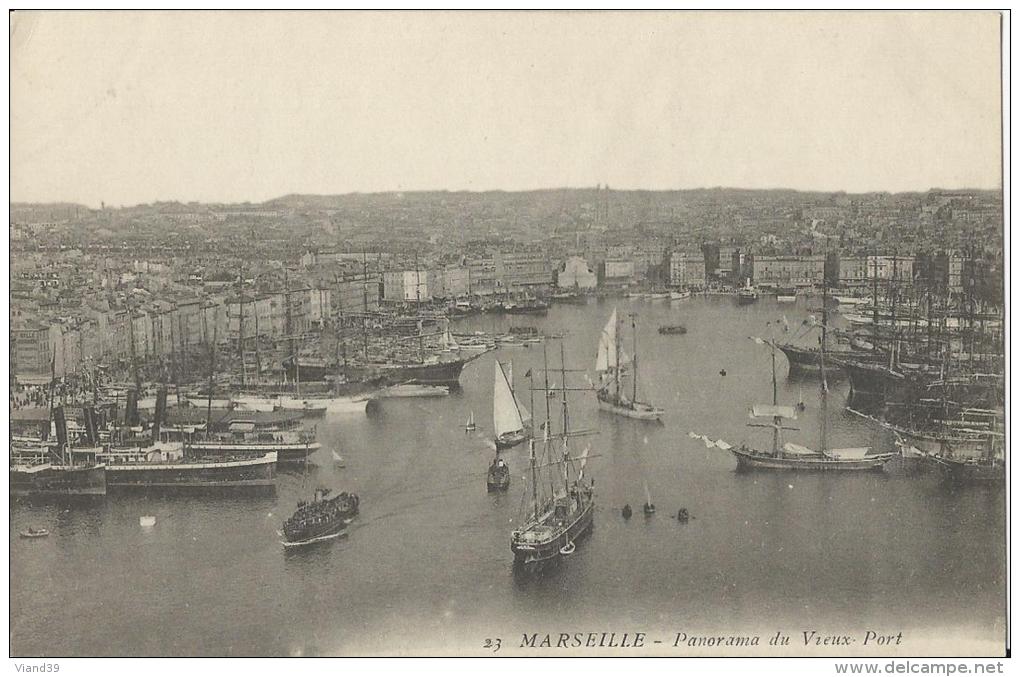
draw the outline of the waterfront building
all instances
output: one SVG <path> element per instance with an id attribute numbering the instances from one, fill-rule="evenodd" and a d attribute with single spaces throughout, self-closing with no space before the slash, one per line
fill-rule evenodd
<path id="1" fill-rule="evenodd" d="M 600 286 L 616 287 L 630 284 L 635 281 L 634 264 L 631 260 L 607 259 L 599 266 L 599 276 Z"/>
<path id="2" fill-rule="evenodd" d="M 752 279 L 755 285 L 775 286 L 780 285 L 819 285 L 823 282 L 825 266 L 825 256 L 821 255 L 795 256 L 781 256 L 753 255 L 751 263 Z"/>
<path id="3" fill-rule="evenodd" d="M 579 256 L 570 256 L 564 262 L 557 275 L 557 287 L 564 289 L 594 289 L 597 285 L 597 275 L 589 267 L 587 262 Z"/>
<path id="4" fill-rule="evenodd" d="M 706 285 L 706 264 L 704 255 L 699 252 L 695 253 L 679 251 L 674 251 L 669 254 L 668 271 L 668 282 L 671 287 L 701 287 Z"/>

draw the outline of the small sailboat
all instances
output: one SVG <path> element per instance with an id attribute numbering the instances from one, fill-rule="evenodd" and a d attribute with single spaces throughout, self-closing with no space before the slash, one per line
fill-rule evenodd
<path id="1" fill-rule="evenodd" d="M 332 455 L 334 467 L 339 468 L 345 468 L 345 461 L 334 449 Z"/>
<path id="2" fill-rule="evenodd" d="M 628 361 L 621 351 L 617 311 L 615 308 L 601 335 L 596 360 L 596 371 L 602 378 L 596 392 L 599 408 L 612 413 L 641 420 L 660 420 L 663 410 L 649 403 L 638 401 L 638 369 L 636 325 L 634 319 L 635 315 L 631 314 L 634 356 L 629 359 L 632 384 L 630 399 L 625 395 L 622 384 L 623 368 Z"/>
<path id="3" fill-rule="evenodd" d="M 646 501 L 643 507 L 643 511 L 646 517 L 655 514 L 655 507 L 652 501 L 647 483 L 646 481 L 644 484 L 644 488 L 646 499 Z"/>
<path id="4" fill-rule="evenodd" d="M 573 541 L 569 542 L 560 549 L 560 554 L 564 556 L 568 556 L 574 553 L 576 547 Z"/>
<path id="5" fill-rule="evenodd" d="M 493 412 L 495 442 L 497 450 L 507 449 L 522 443 L 529 437 L 529 432 L 526 427 L 520 405 L 513 391 L 511 383 L 499 360 L 495 361 Z"/>
<path id="6" fill-rule="evenodd" d="M 477 427 L 474 419 L 473 410 L 469 412 L 469 416 L 467 421 L 465 425 L 465 432 L 469 432 L 476 431 Z"/>

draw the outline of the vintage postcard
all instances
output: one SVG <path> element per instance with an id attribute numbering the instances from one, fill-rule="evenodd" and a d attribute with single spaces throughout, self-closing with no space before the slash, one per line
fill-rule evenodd
<path id="1" fill-rule="evenodd" d="M 468 656 L 868 657 L 887 672 L 913 672 L 906 657 L 954 658 L 981 672 L 1008 653 L 1006 358 L 1003 67 L 1008 11 L 838 11 L 276 12 L 15 11 L 10 14 L 9 651 L 20 671 L 50 671 L 64 657 Z"/>

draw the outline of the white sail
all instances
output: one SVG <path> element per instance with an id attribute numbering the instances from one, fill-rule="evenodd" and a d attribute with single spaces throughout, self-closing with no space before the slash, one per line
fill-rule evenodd
<path id="1" fill-rule="evenodd" d="M 809 448 L 792 443 L 787 443 L 782 447 L 786 453 L 792 455 L 815 455 L 818 453 Z"/>
<path id="2" fill-rule="evenodd" d="M 507 380 L 510 386 L 514 396 L 515 403 L 523 423 L 527 424 L 531 422 L 531 415 L 530 413 L 517 396 L 517 392 L 514 384 L 512 360 L 507 363 L 506 374 Z"/>
<path id="3" fill-rule="evenodd" d="M 524 427 L 520 412 L 517 407 L 516 401 L 504 371 L 499 362 L 495 360 L 495 369 L 493 407 L 494 430 L 497 437 L 507 433 L 520 431 Z"/>
<path id="4" fill-rule="evenodd" d="M 617 320 L 617 311 L 615 307 L 613 312 L 601 334 L 598 349 L 595 368 L 597 372 L 605 372 L 612 368 L 616 368 Z"/>
<path id="5" fill-rule="evenodd" d="M 749 414 L 753 418 L 782 418 L 796 420 L 797 416 L 793 407 L 781 405 L 759 404 L 754 404 Z"/>
<path id="6" fill-rule="evenodd" d="M 578 476 L 578 482 L 582 478 L 588 455 L 590 450 L 590 446 L 586 446 L 582 453 L 580 457 L 580 464 Z"/>

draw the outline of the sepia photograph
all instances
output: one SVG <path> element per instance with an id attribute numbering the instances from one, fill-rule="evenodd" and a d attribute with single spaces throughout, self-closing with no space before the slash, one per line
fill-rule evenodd
<path id="1" fill-rule="evenodd" d="M 1009 11 L 74 11 L 9 11 L 9 666 L 18 672 L 55 672 L 75 658 L 569 657 L 831 659 L 824 672 L 1000 674 L 1010 654 L 1008 424 Z M 165 670 L 199 669 L 171 659 Z"/>

